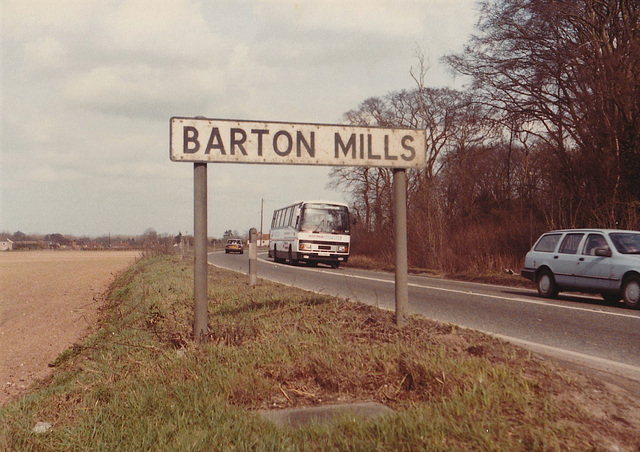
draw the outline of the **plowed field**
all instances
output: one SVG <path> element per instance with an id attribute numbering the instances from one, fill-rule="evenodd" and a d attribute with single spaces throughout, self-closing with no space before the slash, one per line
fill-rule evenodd
<path id="1" fill-rule="evenodd" d="M 50 371 L 48 364 L 53 362 L 59 354 L 71 346 L 95 327 L 98 309 L 101 303 L 101 296 L 107 289 L 116 276 L 134 262 L 140 253 L 133 251 L 30 251 L 26 252 L 0 252 L 0 404 L 24 391 L 36 380 L 46 377 Z"/>

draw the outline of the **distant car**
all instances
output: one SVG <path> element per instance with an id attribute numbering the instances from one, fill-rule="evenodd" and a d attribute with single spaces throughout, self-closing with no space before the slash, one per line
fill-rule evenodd
<path id="1" fill-rule="evenodd" d="M 243 244 L 242 240 L 238 239 L 228 239 L 226 244 L 225 247 L 225 253 L 238 253 L 243 254 Z"/>
<path id="2" fill-rule="evenodd" d="M 629 308 L 640 309 L 640 231 L 635 231 L 600 229 L 574 229 L 551 231 L 542 235 L 526 255 L 524 265 L 521 271 L 522 276 L 536 283 L 537 289 L 540 296 L 554 299 L 560 291 L 573 291 L 589 293 L 599 293 L 607 302 L 619 302 L 621 298 Z"/>

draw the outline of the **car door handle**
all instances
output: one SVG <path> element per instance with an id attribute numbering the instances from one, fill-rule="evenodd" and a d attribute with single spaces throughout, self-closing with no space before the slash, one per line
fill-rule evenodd
<path id="1" fill-rule="evenodd" d="M 580 260 L 578 261 L 582 261 L 586 260 L 582 257 L 578 259 Z"/>
<path id="2" fill-rule="evenodd" d="M 560 256 L 556 255 L 552 258 L 557 259 L 558 259 L 558 257 Z"/>

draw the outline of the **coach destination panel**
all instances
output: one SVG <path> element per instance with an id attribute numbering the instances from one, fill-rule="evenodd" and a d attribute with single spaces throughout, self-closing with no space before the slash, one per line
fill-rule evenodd
<path id="1" fill-rule="evenodd" d="M 425 140 L 425 130 L 317 124 L 229 120 L 173 117 L 170 124 L 171 144 L 171 161 L 282 164 L 341 166 L 360 166 L 406 168 L 424 167 L 426 163 Z"/>

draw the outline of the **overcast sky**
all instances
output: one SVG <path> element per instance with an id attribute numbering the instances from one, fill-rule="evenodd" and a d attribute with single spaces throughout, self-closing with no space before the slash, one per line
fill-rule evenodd
<path id="1" fill-rule="evenodd" d="M 439 60 L 442 55 L 461 50 L 477 19 L 474 0 L 257 0 L 1 0 L 1 73 L 0 232 L 55 233 L 93 236 L 107 234 L 139 235 L 151 227 L 159 233 L 193 233 L 193 164 L 169 161 L 169 120 L 173 116 L 337 124 L 343 122 L 343 114 L 366 99 L 415 86 L 409 70 L 419 67 L 416 51 L 421 50 L 430 61 L 427 85 L 461 87 Z M 327 188 L 329 167 L 208 164 L 208 236 L 219 237 L 228 229 L 244 233 L 251 227 L 260 228 L 260 207 L 263 198 L 266 233 L 273 209 L 303 199 L 346 201 L 344 194 Z"/>

